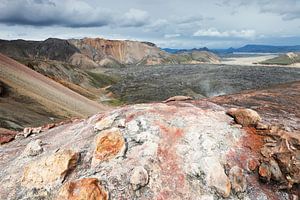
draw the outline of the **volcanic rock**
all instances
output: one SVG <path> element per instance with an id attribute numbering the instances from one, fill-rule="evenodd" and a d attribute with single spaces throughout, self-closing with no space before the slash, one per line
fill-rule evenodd
<path id="1" fill-rule="evenodd" d="M 0 145 L 7 143 L 13 140 L 14 140 L 14 139 L 17 134 L 17 132 L 16 131 L 12 131 L 4 128 L 0 128 Z"/>
<path id="2" fill-rule="evenodd" d="M 48 157 L 49 156 L 42 157 L 41 159 L 26 165 L 23 172 L 22 185 L 26 187 L 33 188 L 42 188 L 47 185 L 50 185 L 57 181 L 62 181 L 68 173 L 74 169 L 76 165 L 78 158 L 78 154 L 70 150 L 63 150 L 52 155 Z"/>
<path id="3" fill-rule="evenodd" d="M 173 96 L 175 97 L 171 97 L 164 101 L 163 102 L 165 103 L 173 101 L 180 101 L 193 100 L 193 98 L 188 96 Z"/>
<path id="4" fill-rule="evenodd" d="M 237 193 L 240 192 L 245 192 L 247 185 L 246 178 L 243 171 L 244 170 L 237 166 L 235 166 L 231 168 L 229 172 L 229 176 L 231 184 L 232 189 Z"/>
<path id="5" fill-rule="evenodd" d="M 132 184 L 134 190 L 136 190 L 140 188 L 141 187 L 145 186 L 148 182 L 148 173 L 143 167 L 139 166 L 137 167 L 135 167 L 132 172 L 130 179 L 130 183 Z"/>
<path id="6" fill-rule="evenodd" d="M 99 183 L 98 179 L 94 178 L 83 178 L 83 179 L 72 181 L 64 185 L 59 194 L 56 200 L 107 200 L 108 198 L 108 194 L 102 187 Z"/>
<path id="7" fill-rule="evenodd" d="M 259 115 L 256 111 L 250 109 L 246 109 L 240 108 L 241 109 L 232 108 L 227 111 L 227 115 L 228 114 L 233 117 L 234 117 L 235 121 L 243 126 L 256 126 L 261 120 L 260 116 Z"/>
<path id="8" fill-rule="evenodd" d="M 267 186 L 261 183 L 254 173 L 241 173 L 249 158 L 264 160 L 259 152 L 264 143 L 263 137 L 258 135 L 253 127 L 241 129 L 232 125 L 232 118 L 225 114 L 224 108 L 207 101 L 176 101 L 170 104 L 158 103 L 131 105 L 95 115 L 85 120 L 60 126 L 27 138 L 18 138 L 11 142 L 0 147 L 1 156 L 0 163 L 0 184 L 6 187 L 0 187 L 0 199 L 88 199 L 87 197 L 104 199 L 108 198 L 113 199 L 138 199 L 142 200 L 159 199 L 220 199 L 225 198 L 238 199 L 240 194 L 235 191 L 244 191 L 242 195 L 246 199 L 283 199 L 287 197 L 286 192 L 277 190 L 273 185 Z M 274 159 L 285 177 L 289 175 L 291 182 L 296 186 L 297 166 L 289 167 L 284 162 L 294 162 L 291 157 L 283 159 L 283 155 L 273 154 Z M 21 156 L 31 139 L 43 141 L 43 153 L 35 156 Z M 106 129 L 100 131 L 95 127 L 98 122 L 109 117 L 113 119 Z M 289 145 L 291 149 L 297 148 L 295 135 L 289 134 Z M 271 178 L 272 174 L 267 158 L 263 163 L 268 167 L 267 176 Z M 243 177 L 247 178 L 247 186 L 248 190 L 244 190 L 245 184 Z M 230 169 L 229 166 L 238 166 Z"/>
<path id="9" fill-rule="evenodd" d="M 36 139 L 38 140 L 31 141 L 26 147 L 23 154 L 26 156 L 34 156 L 38 155 L 43 152 L 42 141 L 40 139 Z"/>
<path id="10" fill-rule="evenodd" d="M 106 161 L 124 153 L 125 149 L 125 141 L 119 129 L 115 128 L 113 128 L 108 130 L 102 131 L 96 139 L 96 148 L 94 152 L 94 155 L 92 163 L 95 164 L 99 162 Z"/>

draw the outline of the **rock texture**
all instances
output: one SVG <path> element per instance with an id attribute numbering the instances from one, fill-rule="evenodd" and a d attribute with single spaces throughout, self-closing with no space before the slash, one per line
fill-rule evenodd
<path id="1" fill-rule="evenodd" d="M 127 106 L 111 111 L 95 115 L 85 120 L 63 125 L 27 138 L 18 138 L 12 142 L 0 147 L 0 184 L 6 187 L 0 187 L 0 199 L 139 199 L 143 200 L 158 199 L 189 199 L 193 200 L 210 199 L 287 199 L 289 194 L 295 197 L 299 179 L 298 154 L 298 135 L 283 133 L 277 129 L 269 133 L 274 135 L 273 140 L 283 141 L 270 148 L 264 149 L 270 145 L 264 142 L 267 138 L 267 132 L 261 132 L 252 127 L 241 128 L 235 124 L 233 118 L 227 115 L 224 108 L 206 101 L 196 101 L 192 102 L 174 101 L 166 104 L 162 103 L 143 104 Z M 279 187 L 268 182 L 264 184 L 259 182 L 259 178 L 262 174 L 266 174 L 267 180 L 277 181 L 280 177 L 285 179 L 290 192 L 278 190 Z M 24 156 L 31 141 L 42 141 L 43 151 L 33 156 Z M 255 167 L 251 159 L 256 159 L 260 169 L 265 168 L 265 173 Z M 286 150 L 282 151 L 281 145 L 287 145 Z M 278 165 L 271 161 L 268 156 L 275 160 Z M 279 176 L 279 169 L 284 176 Z M 278 185 L 286 185 L 279 181 Z M 296 163 L 291 166 L 287 163 Z M 265 152 L 264 156 L 259 152 Z"/>
<path id="2" fill-rule="evenodd" d="M 99 183 L 98 179 L 94 178 L 85 178 L 78 180 L 69 182 L 64 186 L 63 187 L 59 193 L 58 198 L 57 196 L 56 200 L 107 200 L 108 196 L 107 192 L 103 189 Z"/>
<path id="3" fill-rule="evenodd" d="M 17 132 L 15 131 L 9 130 L 4 128 L 0 128 L 0 145 L 10 142 L 10 141 L 14 140 L 14 139 L 17 134 Z"/>

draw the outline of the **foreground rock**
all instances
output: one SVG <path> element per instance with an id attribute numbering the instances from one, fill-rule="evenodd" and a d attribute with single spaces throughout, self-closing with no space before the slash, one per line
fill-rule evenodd
<path id="1" fill-rule="evenodd" d="M 17 135 L 17 132 L 9 130 L 4 128 L 0 128 L 0 145 L 7 143 L 13 140 L 14 140 L 15 136 Z"/>
<path id="2" fill-rule="evenodd" d="M 193 200 L 208 199 L 287 199 L 287 193 L 275 187 L 259 183 L 256 162 L 251 160 L 256 158 L 260 168 L 262 161 L 269 167 L 269 162 L 257 153 L 263 146 L 263 137 L 258 134 L 254 128 L 241 129 L 235 125 L 232 117 L 226 115 L 224 108 L 205 101 L 192 102 L 174 101 L 167 104 L 161 103 L 128 106 L 109 112 L 96 115 L 86 120 L 60 126 L 27 138 L 18 138 L 14 141 L 0 148 L 0 184 L 6 187 L 0 187 L 0 199 L 89 199 L 139 199 L 143 200 L 158 199 L 189 199 Z M 295 171 L 298 167 L 288 168 L 281 167 L 286 160 L 282 159 L 276 161 L 281 169 L 289 170 L 291 184 L 293 188 L 297 185 L 298 175 Z M 32 156 L 23 156 L 29 147 L 35 147 L 41 145 L 43 151 L 39 151 Z M 270 172 L 270 178 L 278 178 L 278 171 L 273 162 Z M 299 148 L 291 142 L 290 149 Z M 246 173 L 249 167 L 253 171 Z M 259 138 L 259 141 L 254 141 L 253 138 Z"/>
<path id="3" fill-rule="evenodd" d="M 234 117 L 235 121 L 239 124 L 243 126 L 257 126 L 257 125 L 261 120 L 260 116 L 259 115 L 256 111 L 250 109 L 246 109 L 240 108 L 241 109 L 233 108 L 232 108 L 227 111 L 228 112 L 226 113 L 233 117 Z"/>

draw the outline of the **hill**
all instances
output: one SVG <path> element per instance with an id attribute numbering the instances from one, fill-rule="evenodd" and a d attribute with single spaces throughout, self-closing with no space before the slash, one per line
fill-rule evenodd
<path id="1" fill-rule="evenodd" d="M 1 95 L 0 99 L 1 127 L 16 129 L 22 128 L 25 126 L 36 126 L 50 122 L 52 118 L 58 120 L 76 116 L 79 117 L 84 117 L 95 113 L 102 110 L 106 110 L 108 108 L 101 105 L 82 96 L 75 92 L 31 69 L 1 54 L 0 55 L 0 69 Z"/>
<path id="2" fill-rule="evenodd" d="M 0 52 L 15 59 L 48 60 L 61 61 L 85 69 L 93 69 L 101 67 L 122 67 L 125 65 L 141 65 L 172 64 L 170 63 L 183 64 L 182 59 L 182 55 L 175 56 L 171 55 L 167 52 L 162 50 L 152 43 L 148 42 L 144 42 L 124 40 L 111 40 L 99 38 L 90 38 L 63 40 L 54 38 L 50 38 L 44 41 L 36 41 L 14 40 L 12 41 L 0 40 Z M 203 60 L 198 58 L 202 56 L 199 53 L 196 59 L 192 56 L 187 60 L 183 61 L 185 63 L 206 62 L 210 63 L 215 61 L 216 56 L 211 53 L 203 53 Z M 206 59 L 212 55 L 213 59 Z"/>
<path id="3" fill-rule="evenodd" d="M 280 55 L 274 58 L 266 60 L 262 62 L 260 62 L 260 64 L 273 65 L 290 65 L 298 63 L 300 63 L 300 53 L 294 53 L 290 52 L 290 53 Z"/>

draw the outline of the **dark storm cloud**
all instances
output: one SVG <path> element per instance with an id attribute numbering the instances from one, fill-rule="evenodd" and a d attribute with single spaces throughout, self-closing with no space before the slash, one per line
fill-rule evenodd
<path id="1" fill-rule="evenodd" d="M 9 39 L 45 39 L 49 37 L 71 38 L 94 37 L 102 37 L 116 39 L 124 39 L 150 41 L 164 47 L 185 48 L 201 47 L 205 46 L 219 48 L 232 46 L 236 47 L 251 43 L 263 43 L 267 40 L 269 44 L 281 43 L 286 44 L 299 44 L 300 36 L 300 0 L 184 0 L 66 0 L 0 0 L 0 38 Z M 27 33 L 20 37 L 20 33 Z"/>
<path id="2" fill-rule="evenodd" d="M 65 1 L 57 0 L 5 0 L 0 3 L 0 22 L 10 25 L 21 25 L 44 26 L 54 26 L 52 25 L 68 27 L 98 27 L 110 25 L 114 26 L 137 27 L 142 26 L 147 23 L 148 19 L 147 12 L 136 9 L 131 9 L 124 13 L 113 12 L 112 10 L 91 5 L 84 1 L 78 0 L 63 0 Z"/>

